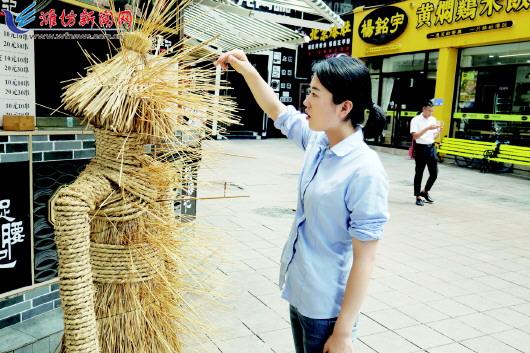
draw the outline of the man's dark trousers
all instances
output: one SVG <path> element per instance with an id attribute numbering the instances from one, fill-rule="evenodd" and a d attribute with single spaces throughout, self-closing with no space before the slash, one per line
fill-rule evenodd
<path id="1" fill-rule="evenodd" d="M 434 144 L 427 145 L 415 143 L 414 153 L 414 157 L 416 165 L 415 167 L 414 188 L 414 193 L 415 197 L 420 196 L 421 189 L 421 185 L 425 166 L 427 166 L 429 173 L 429 177 L 424 189 L 426 193 L 431 189 L 434 183 L 437 178 L 438 172 L 437 158 L 435 149 Z"/>

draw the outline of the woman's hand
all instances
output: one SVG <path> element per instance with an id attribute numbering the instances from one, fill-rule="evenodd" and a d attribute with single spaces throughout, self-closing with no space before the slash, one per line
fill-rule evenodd
<path id="1" fill-rule="evenodd" d="M 241 50 L 235 49 L 222 54 L 214 63 L 217 67 L 218 64 L 222 69 L 228 69 L 228 63 L 237 73 L 244 74 L 253 68 L 252 64 L 249 61 L 245 53 Z"/>
<path id="2" fill-rule="evenodd" d="M 352 339 L 351 333 L 346 335 L 342 335 L 333 333 L 328 339 L 325 343 L 323 353 L 354 353 L 354 349 Z"/>

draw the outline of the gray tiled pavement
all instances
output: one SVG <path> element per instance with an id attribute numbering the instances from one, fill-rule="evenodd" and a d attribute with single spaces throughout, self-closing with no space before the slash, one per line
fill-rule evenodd
<path id="1" fill-rule="evenodd" d="M 421 208 L 414 205 L 412 186 L 414 162 L 401 155 L 379 153 L 390 179 L 391 186 L 390 203 L 391 219 L 385 231 L 368 297 L 363 307 L 360 338 L 356 343 L 357 353 L 407 353 L 412 352 L 449 353 L 497 353 L 530 352 L 530 174 L 521 176 L 486 174 L 441 163 L 439 179 L 431 193 L 437 202 Z M 224 297 L 215 305 L 204 305 L 203 310 L 210 321 L 211 334 L 193 346 L 200 353 L 218 352 L 229 353 L 293 353 L 288 318 L 288 305 L 280 299 L 277 286 L 280 252 L 288 233 L 296 201 L 296 183 L 303 153 L 283 138 L 266 140 L 212 141 L 205 143 L 205 150 L 209 152 L 199 176 L 199 198 L 213 198 L 221 195 L 250 197 L 200 200 L 198 206 L 199 224 L 214 231 L 216 246 L 222 257 L 211 277 L 221 280 Z"/>

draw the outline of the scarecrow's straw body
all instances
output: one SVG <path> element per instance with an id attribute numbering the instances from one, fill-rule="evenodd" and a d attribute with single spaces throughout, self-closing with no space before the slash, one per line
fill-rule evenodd
<path id="1" fill-rule="evenodd" d="M 64 312 L 65 330 L 61 351 L 68 353 L 181 353 L 183 333 L 191 327 L 185 296 L 194 291 L 189 278 L 190 264 L 184 261 L 183 246 L 187 241 L 190 229 L 176 219 L 173 207 L 177 191 L 183 187 L 183 168 L 195 170 L 200 159 L 200 144 L 186 145 L 175 140 L 175 133 L 191 130 L 188 120 L 203 122 L 200 128 L 194 128 L 198 136 L 204 135 L 208 121 L 232 122 L 233 103 L 212 94 L 218 88 L 213 81 L 213 69 L 199 69 L 194 66 L 192 49 L 186 48 L 172 56 L 150 55 L 152 36 L 157 34 L 159 27 L 173 20 L 186 1 L 168 0 L 155 2 L 153 12 L 135 32 L 125 33 L 121 48 L 116 55 L 101 63 L 94 61 L 85 76 L 68 85 L 63 95 L 65 107 L 95 127 L 96 156 L 74 183 L 58 191 L 54 198 L 53 207 L 56 241 L 60 260 L 59 269 L 62 305 Z M 146 155 L 146 145 L 151 145 L 152 153 Z"/>
<path id="2" fill-rule="evenodd" d="M 102 130 L 96 130 L 97 155 L 73 184 L 60 190 L 55 199 L 55 229 L 60 258 L 61 291 L 65 313 L 65 329 L 64 352 L 103 352 L 108 353 L 143 352 L 181 352 L 181 338 L 187 322 L 182 309 L 182 296 L 190 290 L 183 280 L 179 262 L 182 258 L 180 244 L 187 239 L 186 228 L 177 222 L 173 209 L 174 191 L 178 186 L 178 165 L 174 163 L 161 163 L 144 154 L 144 144 L 137 135 L 125 137 Z"/>

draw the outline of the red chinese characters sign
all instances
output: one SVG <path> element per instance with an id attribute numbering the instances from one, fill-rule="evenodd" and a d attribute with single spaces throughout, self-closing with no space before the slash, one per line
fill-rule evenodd
<path id="1" fill-rule="evenodd" d="M 296 76 L 301 77 L 309 77 L 311 74 L 310 68 L 314 62 L 336 54 L 344 54 L 351 55 L 352 47 L 352 33 L 353 15 L 343 16 L 344 24 L 340 29 L 335 26 L 331 27 L 327 30 L 310 29 L 305 33 L 309 33 L 310 42 L 299 46 L 297 62 L 298 62 Z"/>
<path id="2" fill-rule="evenodd" d="M 92 10 L 83 9 L 77 13 L 72 10 L 68 11 L 63 9 L 59 15 L 54 8 L 51 8 L 40 12 L 38 18 L 40 20 L 39 25 L 42 28 L 71 28 L 75 26 L 78 26 L 82 28 L 98 28 L 107 29 L 112 27 L 116 24 L 120 27 L 131 28 L 133 21 L 133 16 L 131 10 L 124 10 L 113 14 L 113 12 L 109 10 L 104 10 L 100 12 L 96 12 Z"/>

